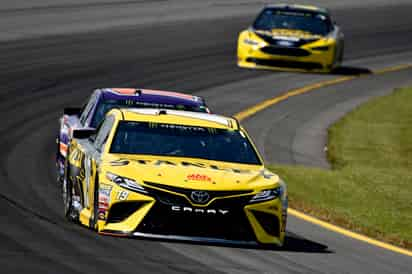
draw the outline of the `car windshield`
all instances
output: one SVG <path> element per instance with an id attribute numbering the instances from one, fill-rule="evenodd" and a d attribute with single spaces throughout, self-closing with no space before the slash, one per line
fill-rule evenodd
<path id="1" fill-rule="evenodd" d="M 286 29 L 300 30 L 312 33 L 318 35 L 326 35 L 330 31 L 331 25 L 329 17 L 323 14 L 315 12 L 306 12 L 290 10 L 272 9 L 265 9 L 258 17 L 254 23 L 253 27 L 258 30 Z"/>
<path id="2" fill-rule="evenodd" d="M 260 165 L 261 163 L 254 148 L 244 133 L 238 130 L 233 130 L 193 126 L 171 124 L 128 121 L 120 121 L 110 148 L 110 153 L 128 154 L 151 155 L 198 158 L 210 160 L 247 164 Z"/>
<path id="3" fill-rule="evenodd" d="M 205 105 L 190 105 L 176 104 L 178 105 L 170 104 L 165 104 L 149 102 L 145 102 L 130 100 L 106 100 L 101 102 L 97 108 L 91 123 L 91 127 L 97 127 L 103 119 L 107 112 L 114 108 L 158 108 L 179 110 L 208 113 L 208 110 Z"/>

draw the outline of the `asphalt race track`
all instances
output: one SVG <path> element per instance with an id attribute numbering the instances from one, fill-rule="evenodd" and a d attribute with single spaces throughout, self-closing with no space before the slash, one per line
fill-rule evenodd
<path id="1" fill-rule="evenodd" d="M 55 180 L 54 159 L 57 120 L 64 106 L 76 106 L 84 101 L 92 89 L 99 87 L 141 87 L 184 91 L 204 96 L 214 112 L 233 115 L 261 101 L 308 84 L 365 71 L 412 63 L 412 3 L 408 1 L 313 1 L 330 7 L 346 35 L 345 65 L 333 75 L 242 70 L 235 67 L 235 47 L 238 32 L 249 24 L 261 5 L 261 1 L 191 1 L 161 0 L 155 1 L 65 0 L 60 1 L 38 0 L 4 0 L 0 5 L 0 109 L 1 113 L 0 138 L 0 273 L 314 273 L 412 273 L 412 258 L 366 244 L 294 218 L 289 217 L 287 245 L 282 249 L 263 249 L 233 246 L 218 246 L 97 236 L 94 232 L 67 222 L 64 218 L 60 190 Z M 390 92 L 395 87 L 412 84 L 412 68 L 396 72 L 366 76 L 289 99 L 242 122 L 256 141 L 267 162 L 327 166 L 323 153 L 326 127 L 353 107 L 372 97 Z"/>

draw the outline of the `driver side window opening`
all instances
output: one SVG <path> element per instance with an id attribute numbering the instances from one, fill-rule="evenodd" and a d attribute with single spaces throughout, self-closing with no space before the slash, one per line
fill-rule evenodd
<path id="1" fill-rule="evenodd" d="M 110 115 L 103 121 L 98 130 L 95 139 L 94 144 L 97 150 L 102 151 L 103 151 L 104 147 L 105 144 L 109 136 L 114 123 L 115 119 L 113 115 Z"/>

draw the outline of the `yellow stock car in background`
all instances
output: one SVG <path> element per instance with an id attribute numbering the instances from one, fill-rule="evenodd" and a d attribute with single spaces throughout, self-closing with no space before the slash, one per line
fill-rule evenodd
<path id="1" fill-rule="evenodd" d="M 245 131 L 235 119 L 209 114 L 170 110 L 148 109 L 114 109 L 109 112 L 98 129 L 75 129 L 69 149 L 63 182 L 63 196 L 66 218 L 96 230 L 101 234 L 197 241 L 219 243 L 260 243 L 280 245 L 284 243 L 287 208 L 287 195 L 285 183 L 276 175 L 265 169 L 262 160 Z"/>
<path id="2" fill-rule="evenodd" d="M 306 71 L 329 72 L 340 65 L 343 59 L 344 45 L 344 36 L 340 29 L 332 20 L 327 10 L 312 6 L 279 4 L 275 5 L 266 6 L 259 14 L 251 27 L 241 32 L 238 39 L 237 58 L 238 67 L 284 70 L 295 70 Z"/>

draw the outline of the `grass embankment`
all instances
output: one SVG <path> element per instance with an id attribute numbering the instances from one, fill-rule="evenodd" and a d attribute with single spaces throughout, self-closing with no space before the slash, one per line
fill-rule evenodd
<path id="1" fill-rule="evenodd" d="M 301 167 L 279 166 L 273 166 L 272 170 L 279 174 L 288 184 L 290 203 L 291 207 L 336 224 L 388 242 L 412 249 L 412 88 L 396 90 L 393 94 L 375 99 L 357 108 L 339 121 L 329 129 L 328 152 L 328 157 L 332 165 L 332 170 L 325 170 Z"/>

